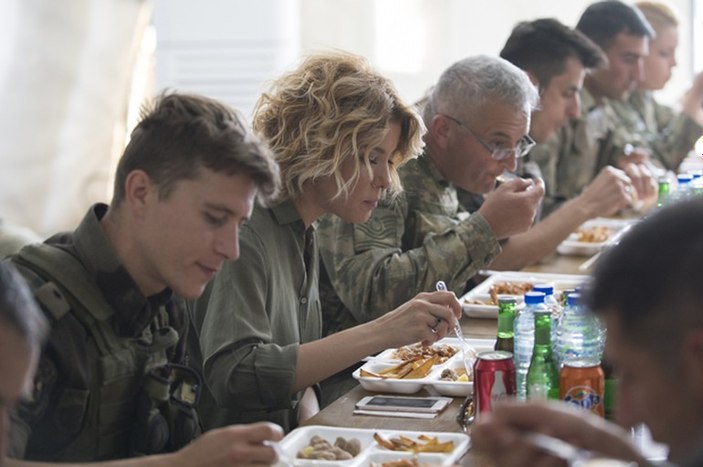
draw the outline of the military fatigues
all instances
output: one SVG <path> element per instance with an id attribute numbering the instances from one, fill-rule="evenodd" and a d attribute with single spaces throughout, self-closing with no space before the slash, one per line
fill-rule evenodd
<path id="1" fill-rule="evenodd" d="M 195 389 L 200 381 L 188 369 L 169 365 L 184 362 L 186 315 L 183 303 L 166 290 L 156 296 L 144 297 L 115 254 L 100 225 L 100 218 L 106 213 L 107 205 L 95 205 L 74 232 L 51 238 L 44 244 L 27 246 L 11 259 L 27 279 L 51 324 L 50 338 L 41 356 L 30 400 L 22 401 L 11 416 L 10 439 L 10 456 L 18 458 L 53 461 L 91 461 L 129 457 L 180 448 L 200 432 L 193 408 L 184 407 L 184 418 L 174 417 L 174 413 L 166 409 L 175 389 L 169 380 L 177 372 L 189 378 L 189 389 Z M 187 439 L 175 438 L 189 431 Z M 169 439 L 169 424 L 175 437 Z"/>
<path id="2" fill-rule="evenodd" d="M 459 206 L 456 189 L 443 178 L 428 156 L 422 156 L 403 165 L 400 171 L 404 191 L 393 200 L 384 199 L 367 223 L 354 225 L 333 216 L 324 216 L 319 228 L 320 251 L 326 274 L 321 280 L 325 335 L 375 318 L 407 301 L 420 292 L 434 290 L 436 281 L 444 280 L 449 288 L 459 294 L 463 292 L 466 282 L 480 269 L 490 263 L 500 250 L 498 241 L 484 218 L 479 214 L 471 216 Z"/>
<path id="3" fill-rule="evenodd" d="M 203 395 L 199 412 L 206 429 L 232 423 L 243 423 L 266 420 L 280 424 L 287 431 L 296 427 L 297 406 L 301 393 L 290 395 L 295 380 L 298 345 L 321 338 L 321 318 L 318 291 L 319 263 L 313 226 L 307 229 L 293 204 L 288 202 L 267 209 L 257 205 L 250 220 L 240 231 L 240 259 L 226 263 L 200 299 L 188 306 L 200 341 L 204 376 L 210 391 Z"/>
<path id="4" fill-rule="evenodd" d="M 703 133 L 703 128 L 686 114 L 676 112 L 670 107 L 657 103 L 651 92 L 633 91 L 627 101 L 608 101 L 619 120 L 619 131 L 626 133 L 631 144 L 649 148 L 654 159 L 667 169 L 676 172 L 679 165 L 693 148 L 696 141 Z"/>
<path id="5" fill-rule="evenodd" d="M 563 202 L 576 196 L 594 179 L 603 167 L 616 162 L 617 158 L 621 156 L 626 142 L 622 136 L 617 134 L 615 130 L 616 117 L 612 109 L 606 104 L 597 106 L 591 94 L 584 88 L 581 92 L 582 113 L 580 117 L 572 120 L 546 142 L 538 145 L 530 151 L 530 158 L 539 165 L 545 181 L 545 196 L 543 202 L 543 216 L 551 213 Z"/>

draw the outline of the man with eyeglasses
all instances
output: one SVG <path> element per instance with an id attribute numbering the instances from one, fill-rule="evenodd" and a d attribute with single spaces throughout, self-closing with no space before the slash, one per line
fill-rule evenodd
<path id="1" fill-rule="evenodd" d="M 512 31 L 500 55 L 525 71 L 540 91 L 540 106 L 532 112 L 530 134 L 537 143 L 544 143 L 557 131 L 580 113 L 579 93 L 582 88 L 586 70 L 596 68 L 604 63 L 604 54 L 595 44 L 581 33 L 564 25 L 555 19 L 540 19 L 532 21 L 519 23 Z M 555 251 L 556 247 L 584 222 L 595 217 L 612 215 L 631 204 L 635 195 L 630 178 L 621 170 L 609 166 L 602 169 L 596 178 L 579 194 L 564 204 L 524 233 L 513 236 L 502 245 L 502 251 L 490 265 L 491 269 L 506 270 L 516 270 L 537 262 Z M 460 203 L 470 212 L 481 206 L 484 197 L 458 189 Z M 518 173 L 541 177 L 539 167 L 527 157 L 520 159 Z"/>
<path id="2" fill-rule="evenodd" d="M 651 200 L 656 193 L 656 184 L 650 171 L 651 167 L 646 152 L 632 147 L 618 128 L 617 118 L 607 100 L 623 100 L 643 77 L 643 61 L 648 52 L 648 39 L 654 35 L 652 28 L 637 8 L 616 0 L 608 0 L 592 4 L 583 13 L 576 28 L 600 47 L 607 58 L 607 66 L 596 69 L 584 78 L 584 87 L 579 94 L 581 105 L 581 113 L 546 143 L 538 145 L 531 153 L 531 157 L 541 168 L 546 185 L 544 208 L 546 212 L 551 212 L 566 201 L 575 197 L 592 181 L 603 167 L 610 165 L 621 168 L 631 179 L 639 201 Z"/>
<path id="3" fill-rule="evenodd" d="M 489 265 L 501 250 L 500 241 L 526 230 L 531 225 L 544 192 L 542 180 L 517 179 L 506 182 L 494 190 L 497 177 L 505 171 L 515 171 L 517 159 L 527 153 L 534 143 L 528 135 L 531 114 L 537 103 L 538 93 L 525 73 L 500 57 L 477 56 L 464 59 L 450 66 L 441 76 L 428 99 L 423 118 L 427 129 L 425 154 L 398 169 L 404 191 L 396 196 L 385 197 L 366 224 L 348 224 L 333 216 L 322 219 L 318 228 L 318 243 L 323 261 L 320 283 L 324 333 L 329 334 L 375 318 L 390 305 L 403 303 L 420 291 L 433 290 L 437 281 L 442 280 L 458 295 L 464 292 L 468 281 L 481 269 Z M 355 383 L 348 373 L 338 375 L 323 383 L 323 405 Z M 457 201 L 457 187 L 476 193 L 489 193 L 480 209 L 470 215 Z"/>

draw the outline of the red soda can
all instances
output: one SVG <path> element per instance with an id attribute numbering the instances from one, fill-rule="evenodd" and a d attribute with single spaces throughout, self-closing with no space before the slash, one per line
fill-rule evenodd
<path id="1" fill-rule="evenodd" d="M 586 410 L 588 410 L 604 418 L 604 396 L 605 386 L 604 373 L 600 365 L 591 360 L 586 360 L 579 359 L 565 362 L 560 372 L 559 382 L 560 392 L 560 398 L 565 401 L 576 405 Z"/>
<path id="2" fill-rule="evenodd" d="M 474 399 L 476 406 L 477 417 L 483 412 L 490 412 L 495 402 L 508 397 L 514 397 L 516 393 L 516 373 L 512 353 L 504 351 L 489 351 L 478 354 L 477 359 L 474 365 Z"/>

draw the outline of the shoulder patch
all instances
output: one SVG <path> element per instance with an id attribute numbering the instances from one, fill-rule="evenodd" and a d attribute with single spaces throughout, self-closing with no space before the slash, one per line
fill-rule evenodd
<path id="1" fill-rule="evenodd" d="M 400 248 L 401 244 L 401 238 L 404 227 L 402 220 L 392 209 L 378 208 L 369 221 L 354 226 L 354 246 L 356 252 L 361 252 L 372 249 L 381 248 Z"/>
<path id="2" fill-rule="evenodd" d="M 54 320 L 60 320 L 71 308 L 68 302 L 63 294 L 53 282 L 47 282 L 34 291 L 35 296 L 40 303 L 50 312 Z"/>

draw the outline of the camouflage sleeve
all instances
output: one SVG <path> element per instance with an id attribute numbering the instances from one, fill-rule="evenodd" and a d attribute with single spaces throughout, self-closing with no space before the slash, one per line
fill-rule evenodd
<path id="1" fill-rule="evenodd" d="M 419 247 L 405 251 L 401 248 L 406 216 L 403 199 L 397 199 L 393 203 L 378 207 L 368 222 L 356 225 L 345 222 L 334 216 L 326 216 L 317 228 L 321 255 L 331 283 L 340 299 L 358 322 L 365 322 L 393 309 L 412 298 L 419 292 L 434 290 L 436 281 L 443 280 L 458 296 L 462 293 L 468 280 L 480 269 L 490 263 L 500 250 L 498 242 L 488 224 L 480 214 L 474 214 L 439 234 L 428 235 Z"/>
<path id="2" fill-rule="evenodd" d="M 694 120 L 687 115 L 675 112 L 669 107 L 653 101 L 655 119 L 658 129 L 658 138 L 652 142 L 651 146 L 652 151 L 659 157 L 659 159 L 669 170 L 676 171 L 680 164 L 693 148 L 697 139 L 703 135 L 703 128 Z"/>
<path id="3" fill-rule="evenodd" d="M 530 160 L 537 164 L 542 174 L 545 185 L 545 195 L 543 199 L 543 215 L 546 215 L 557 208 L 564 200 L 562 195 L 560 194 L 557 173 L 557 168 L 561 155 L 561 149 L 564 143 L 566 137 L 564 128 L 545 142 L 537 145 L 532 150 L 529 155 Z"/>

